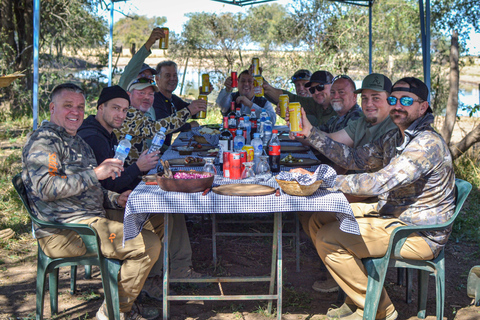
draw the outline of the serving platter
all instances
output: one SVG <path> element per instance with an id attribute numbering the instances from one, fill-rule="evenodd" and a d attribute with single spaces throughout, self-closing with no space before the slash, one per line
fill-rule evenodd
<path id="1" fill-rule="evenodd" d="M 227 185 L 222 185 L 212 188 L 212 191 L 218 194 L 232 196 L 260 196 L 267 195 L 275 193 L 275 188 L 268 186 L 256 184 L 225 184 Z"/>
<path id="2" fill-rule="evenodd" d="M 205 165 L 205 161 L 203 158 L 201 161 L 197 162 L 185 163 L 185 156 L 184 158 L 180 158 L 172 159 L 168 160 L 170 166 L 186 166 L 190 167 L 197 166 L 201 166 Z M 195 158 L 200 159 L 200 158 L 195 157 Z"/>
<path id="3" fill-rule="evenodd" d="M 310 147 L 302 145 L 295 146 L 287 145 L 281 145 L 281 152 L 284 153 L 307 153 L 310 149 Z"/>

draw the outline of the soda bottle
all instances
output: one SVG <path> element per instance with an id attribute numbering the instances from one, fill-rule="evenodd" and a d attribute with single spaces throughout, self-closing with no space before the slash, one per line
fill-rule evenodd
<path id="1" fill-rule="evenodd" d="M 263 124 L 263 136 L 262 141 L 263 139 L 263 145 L 266 146 L 268 145 L 270 140 L 272 136 L 273 124 L 268 115 L 266 118 L 266 120 Z"/>
<path id="2" fill-rule="evenodd" d="M 237 127 L 236 118 L 235 120 L 235 115 L 230 115 L 228 121 L 228 129 L 233 137 L 235 137 Z"/>
<path id="3" fill-rule="evenodd" d="M 116 149 L 114 159 L 118 159 L 122 161 L 122 165 L 123 164 L 128 155 L 131 148 L 131 144 L 130 140 L 132 139 L 132 135 L 127 134 L 123 140 L 121 140 Z"/>
<path id="4" fill-rule="evenodd" d="M 272 137 L 270 140 L 268 147 L 269 163 L 271 170 L 272 173 L 276 173 L 280 172 L 280 167 L 281 149 L 280 142 L 277 135 L 278 134 L 278 130 L 273 130 Z"/>
<path id="5" fill-rule="evenodd" d="M 262 155 L 263 151 L 263 146 L 261 138 L 260 140 L 260 135 L 259 133 L 255 133 L 253 134 L 254 138 L 251 142 L 251 144 L 254 149 L 254 164 L 255 172 L 257 167 L 259 160 L 260 162 L 260 156 Z"/>
<path id="6" fill-rule="evenodd" d="M 153 153 L 151 152 L 159 151 L 162 147 L 164 143 L 165 139 L 165 134 L 166 128 L 162 127 L 155 135 L 152 141 L 152 143 L 147 153 L 148 154 Z"/>
<path id="7" fill-rule="evenodd" d="M 230 151 L 233 138 L 233 137 L 228 128 L 224 126 L 221 131 L 219 138 L 219 144 L 220 148 L 219 155 L 218 154 L 220 163 L 223 163 L 223 152 L 225 152 Z"/>
<path id="8" fill-rule="evenodd" d="M 227 116 L 228 116 L 229 120 L 232 115 L 235 117 L 236 116 L 235 109 L 235 103 L 233 100 L 231 103 L 230 111 Z"/>
<path id="9" fill-rule="evenodd" d="M 234 151 L 236 152 L 240 152 L 245 144 L 245 139 L 242 133 L 242 130 L 237 130 L 236 135 L 234 139 Z"/>
<path id="10" fill-rule="evenodd" d="M 251 127 L 251 131 L 252 137 L 257 131 L 257 118 L 256 114 L 255 109 L 252 108 L 251 111 L 250 119 Z"/>
<path id="11" fill-rule="evenodd" d="M 245 136 L 246 140 L 246 144 L 249 145 L 250 145 L 251 139 L 251 124 L 250 120 L 248 116 L 245 116 L 244 119 L 244 123 L 246 134 Z"/>

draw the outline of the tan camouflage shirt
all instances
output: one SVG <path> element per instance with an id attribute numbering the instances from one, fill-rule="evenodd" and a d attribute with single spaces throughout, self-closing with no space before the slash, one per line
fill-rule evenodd
<path id="1" fill-rule="evenodd" d="M 134 107 L 129 107 L 125 121 L 120 129 L 115 129 L 114 132 L 116 135 L 119 142 L 128 134 L 132 136 L 131 142 L 132 147 L 128 156 L 125 162 L 128 165 L 134 164 L 143 151 L 148 149 L 147 143 L 146 139 L 152 139 L 162 126 L 166 128 L 166 135 L 178 129 L 185 124 L 187 120 L 192 116 L 188 108 L 181 109 L 174 115 L 154 121 L 149 118 L 142 112 Z"/>
<path id="2" fill-rule="evenodd" d="M 22 154 L 22 161 L 23 165 L 22 176 L 33 213 L 41 220 L 64 223 L 72 223 L 98 216 L 104 216 L 105 212 L 104 207 L 111 208 L 119 208 L 114 204 L 119 195 L 103 188 L 99 182 L 93 169 L 98 165 L 93 152 L 89 145 L 78 135 L 72 136 L 67 133 L 64 128 L 50 122 L 46 121 L 36 130 L 28 138 Z M 58 232 L 58 229 L 40 229 L 35 225 L 35 234 L 38 239 Z"/>
<path id="3" fill-rule="evenodd" d="M 334 141 L 317 129 L 313 129 L 308 139 L 311 144 L 333 161 L 348 169 L 370 171 L 370 173 L 343 175 L 338 176 L 333 189 L 349 194 L 361 196 L 378 196 L 379 200 L 377 210 L 383 216 L 394 216 L 408 225 L 428 225 L 442 223 L 446 221 L 453 215 L 455 206 L 455 179 L 451 155 L 447 145 L 439 134 L 434 131 L 430 125 L 433 121 L 433 117 L 430 113 L 422 118 L 416 120 L 406 131 L 404 140 L 399 130 L 391 130 L 374 142 L 357 148 L 352 148 Z M 446 242 L 451 230 L 423 234 L 435 255 Z"/>

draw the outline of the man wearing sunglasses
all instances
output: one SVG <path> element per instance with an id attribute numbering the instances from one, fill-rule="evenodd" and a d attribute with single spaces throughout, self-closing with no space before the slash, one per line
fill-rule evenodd
<path id="1" fill-rule="evenodd" d="M 306 113 L 309 120 L 312 125 L 317 126 L 325 124 L 328 120 L 336 114 L 330 104 L 330 90 L 333 79 L 333 75 L 327 71 L 315 71 L 312 75 L 309 82 L 305 84 L 311 95 L 311 97 L 304 97 L 297 95 L 285 90 L 278 89 L 273 87 L 265 81 L 263 87 L 264 87 L 265 95 L 271 102 L 277 104 L 281 94 L 288 94 L 290 102 L 299 102 Z"/>
<path id="2" fill-rule="evenodd" d="M 442 138 L 431 126 L 434 116 L 427 100 L 429 95 L 427 86 L 418 78 L 408 77 L 397 80 L 387 101 L 391 105 L 390 116 L 397 128 L 388 132 L 373 142 L 353 149 L 331 139 L 326 134 L 311 126 L 303 113 L 304 128 L 301 132 L 312 145 L 336 163 L 341 163 L 345 168 L 367 171 L 361 174 L 338 175 L 332 190 L 354 195 L 367 196 L 378 196 L 379 201 L 375 203 L 351 203 L 352 209 L 357 219 L 360 229 L 360 235 L 354 235 L 342 232 L 334 216 L 322 213 L 314 213 L 312 219 L 323 220 L 323 224 L 314 236 L 314 244 L 320 257 L 335 280 L 348 296 L 346 302 L 339 308 L 331 310 L 326 314 L 329 319 L 340 318 L 348 320 L 362 320 L 368 279 L 361 259 L 371 257 L 381 257 L 385 254 L 391 233 L 394 228 L 404 225 L 427 225 L 434 221 L 438 222 L 445 221 L 453 214 L 455 197 L 455 180 L 452 159 L 448 146 Z M 400 253 L 404 258 L 416 260 L 434 259 L 447 241 L 451 230 L 440 230 L 433 233 L 414 233 L 408 237 Z M 379 304 L 376 319 L 394 320 L 399 315 L 384 289 Z"/>
<path id="3" fill-rule="evenodd" d="M 297 71 L 296 71 L 292 77 L 291 76 L 291 80 L 295 87 L 295 91 L 298 96 L 305 97 L 311 97 L 311 95 L 307 87 L 305 87 L 305 84 L 310 81 L 311 75 L 312 75 L 310 71 L 305 69 L 301 69 Z"/>

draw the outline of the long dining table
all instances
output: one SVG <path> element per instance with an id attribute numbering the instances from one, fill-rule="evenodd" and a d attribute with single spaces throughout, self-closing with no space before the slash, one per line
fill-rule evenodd
<path id="1" fill-rule="evenodd" d="M 282 287 L 283 283 L 282 268 L 282 212 L 310 211 L 321 212 L 335 212 L 340 224 L 340 230 L 348 233 L 359 234 L 359 228 L 347 199 L 341 192 L 334 192 L 324 189 L 332 184 L 336 176 L 333 169 L 323 164 L 321 170 L 325 178 L 318 190 L 310 196 L 304 197 L 291 196 L 283 192 L 261 196 L 231 196 L 218 194 L 211 191 L 207 193 L 188 193 L 164 191 L 157 185 L 148 185 L 142 182 L 137 186 L 129 196 L 125 211 L 124 224 L 124 242 L 132 239 L 140 233 L 143 225 L 152 214 L 165 214 L 165 220 L 164 224 L 165 232 L 163 241 L 164 249 L 163 306 L 163 319 L 169 319 L 169 301 L 212 300 L 269 300 L 268 311 L 271 312 L 273 300 L 277 302 L 277 319 L 281 319 L 282 313 Z M 169 236 L 168 232 L 169 214 L 239 214 L 272 213 L 274 217 L 274 226 L 272 246 L 272 262 L 270 275 L 266 276 L 236 277 L 209 277 L 197 279 L 171 279 L 169 275 Z M 220 295 L 171 295 L 169 291 L 171 282 L 214 282 L 219 284 L 227 282 L 270 282 L 268 294 L 244 295 L 224 295 L 222 290 Z M 186 143 L 181 134 L 173 144 L 161 157 L 165 160 L 182 158 L 174 148 Z M 232 180 L 217 174 L 214 180 L 213 186 L 244 183 L 244 180 Z M 279 186 L 273 176 L 269 181 L 258 183 L 278 189 Z M 175 167 L 179 170 L 201 170 L 202 166 L 197 167 Z M 292 168 L 282 166 L 281 170 L 288 170 Z M 282 153 L 283 158 L 289 153 Z M 314 157 L 313 152 L 308 155 Z"/>

